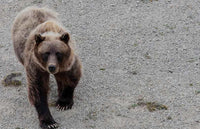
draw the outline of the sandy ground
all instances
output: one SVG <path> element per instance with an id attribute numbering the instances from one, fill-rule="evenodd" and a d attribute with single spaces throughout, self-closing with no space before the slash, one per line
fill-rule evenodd
<path id="1" fill-rule="evenodd" d="M 0 76 L 1 80 L 10 73 L 15 72 L 21 72 L 22 76 L 17 79 L 22 80 L 22 86 L 9 86 L 5 87 L 0 83 L 0 129 L 35 129 L 40 128 L 35 109 L 29 103 L 27 97 L 26 79 L 23 67 L 17 60 L 14 54 L 11 38 L 11 33 L 10 29 L 14 18 L 20 10 L 33 5 L 50 7 L 58 12 L 63 23 L 70 31 L 75 40 L 79 55 L 82 61 L 84 73 L 80 83 L 75 92 L 75 103 L 72 110 L 61 112 L 57 111 L 54 106 L 50 108 L 52 114 L 55 119 L 60 125 L 60 129 L 200 129 L 200 93 L 200 53 L 200 0 L 160 0 L 156 1 L 142 0 L 135 1 L 131 0 L 73 0 L 0 0 Z M 151 112 L 144 106 L 138 105 L 138 99 L 149 102 L 156 102 L 167 106 L 169 110 L 158 110 Z M 51 103 L 56 100 L 56 83 L 52 77 L 51 84 L 51 93 L 49 99 Z"/>

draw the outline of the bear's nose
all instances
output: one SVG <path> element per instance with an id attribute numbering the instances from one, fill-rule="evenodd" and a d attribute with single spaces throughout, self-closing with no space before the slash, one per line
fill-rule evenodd
<path id="1" fill-rule="evenodd" d="M 56 68 L 54 65 L 50 65 L 48 68 L 50 72 L 54 72 Z"/>

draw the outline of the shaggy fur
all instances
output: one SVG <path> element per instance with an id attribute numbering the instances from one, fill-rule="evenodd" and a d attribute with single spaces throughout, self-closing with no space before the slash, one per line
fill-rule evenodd
<path id="1" fill-rule="evenodd" d="M 14 48 L 18 60 L 22 63 L 25 68 L 27 76 L 28 90 L 28 94 L 30 102 L 35 106 L 38 116 L 40 122 L 40 126 L 44 129 L 53 129 L 57 127 L 57 125 L 50 113 L 47 100 L 48 96 L 49 86 L 49 74 L 54 74 L 57 82 L 58 88 L 59 97 L 56 103 L 57 107 L 61 110 L 71 109 L 73 104 L 73 96 L 74 90 L 78 83 L 80 79 L 81 75 L 81 65 L 77 55 L 75 55 L 72 42 L 69 34 L 62 25 L 59 24 L 56 13 L 46 8 L 29 7 L 20 12 L 15 19 L 12 30 L 12 36 Z"/>

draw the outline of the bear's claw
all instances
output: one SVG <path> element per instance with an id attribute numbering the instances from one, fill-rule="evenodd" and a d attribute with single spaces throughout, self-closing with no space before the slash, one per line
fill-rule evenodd
<path id="1" fill-rule="evenodd" d="M 56 123 L 55 121 L 51 123 L 47 122 L 49 123 L 44 122 L 42 123 L 41 128 L 44 129 L 55 129 L 59 127 L 58 123 Z"/>
<path id="2" fill-rule="evenodd" d="M 56 108 L 60 111 L 62 111 L 67 110 L 72 108 L 73 104 L 74 104 L 73 99 L 68 99 L 64 101 L 62 100 L 58 100 L 56 104 Z"/>
<path id="3" fill-rule="evenodd" d="M 48 125 L 48 129 L 54 129 L 58 128 L 58 124 L 56 123 L 52 125 Z"/>

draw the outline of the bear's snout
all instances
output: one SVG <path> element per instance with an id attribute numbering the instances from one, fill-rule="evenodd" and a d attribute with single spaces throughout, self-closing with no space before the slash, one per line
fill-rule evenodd
<path id="1" fill-rule="evenodd" d="M 55 65 L 52 65 L 48 66 L 49 71 L 52 73 L 54 73 L 56 69 L 56 66 Z"/>

